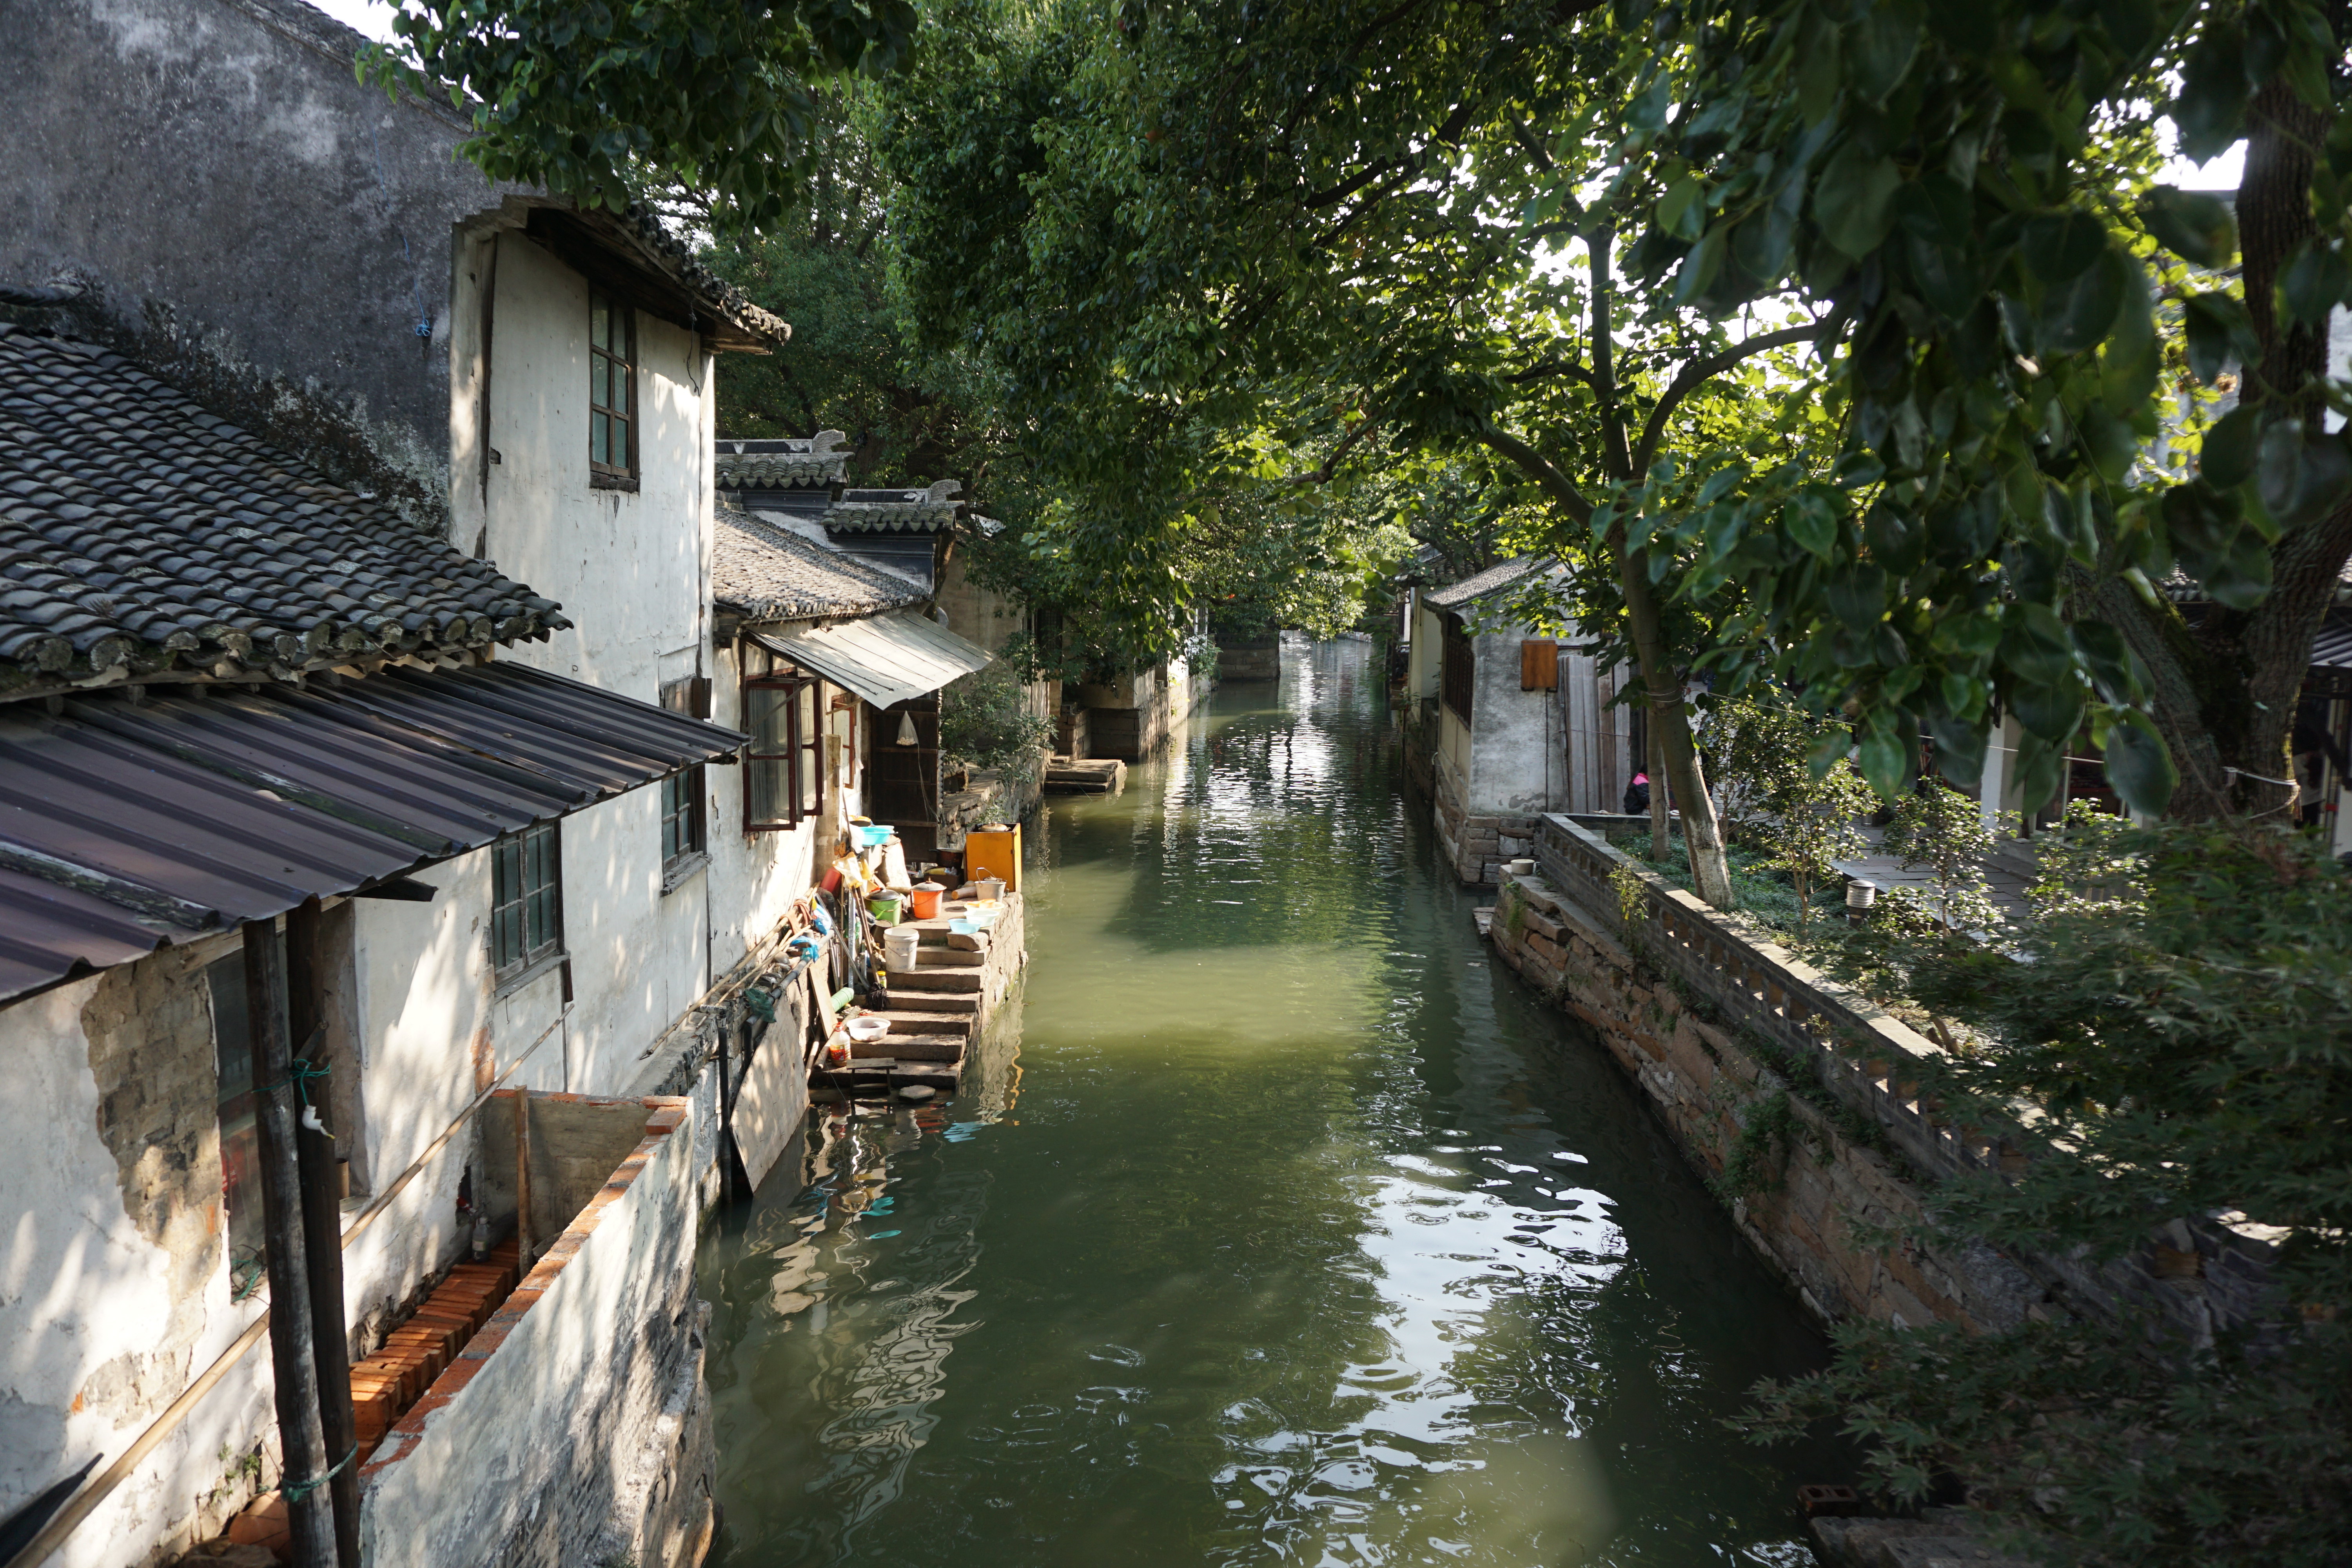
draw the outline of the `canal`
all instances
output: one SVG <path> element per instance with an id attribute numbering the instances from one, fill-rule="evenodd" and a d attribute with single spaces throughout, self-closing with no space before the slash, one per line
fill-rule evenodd
<path id="1" fill-rule="evenodd" d="M 955 1102 L 811 1121 L 811 1185 L 782 1165 L 755 1200 L 726 1211 L 702 1245 L 725 1525 L 713 1561 L 726 1568 L 1093 1568 L 1183 1564 L 1809 1564 L 1793 1486 L 1846 1475 L 1843 1455 L 1749 1447 L 1720 1426 L 1755 1379 L 1819 1365 L 1825 1350 L 1589 1037 L 1494 962 L 1403 787 L 1369 644 L 1291 647 L 1281 681 L 1224 686 L 1119 797 L 1049 800 L 1029 846 L 1029 979 Z"/>

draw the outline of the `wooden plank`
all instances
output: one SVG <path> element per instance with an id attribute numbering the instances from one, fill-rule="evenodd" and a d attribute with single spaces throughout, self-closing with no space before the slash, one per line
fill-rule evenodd
<path id="1" fill-rule="evenodd" d="M 805 1108 L 805 1074 L 800 1054 L 792 1048 L 793 1031 L 772 1026 L 744 1070 L 733 1111 L 732 1131 L 748 1179 L 755 1192 L 779 1160 Z"/>

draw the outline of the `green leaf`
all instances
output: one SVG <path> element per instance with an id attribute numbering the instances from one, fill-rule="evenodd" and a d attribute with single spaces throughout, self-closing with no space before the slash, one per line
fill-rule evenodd
<path id="1" fill-rule="evenodd" d="M 2188 355 L 2192 374 L 2209 385 L 2218 379 L 2232 358 L 2243 358 L 2253 342 L 2252 327 L 2242 301 L 2219 291 L 2185 295 L 2183 301 Z"/>
<path id="2" fill-rule="evenodd" d="M 1664 127 L 1667 111 L 1672 103 L 1671 83 L 1662 76 L 1634 99 L 1627 109 L 1627 123 L 1635 130 L 1654 132 Z"/>
<path id="3" fill-rule="evenodd" d="M 1817 781 L 1827 776 L 1830 771 L 1853 749 L 1853 738 L 1848 731 L 1841 726 L 1830 729 L 1814 739 L 1808 751 L 1808 767 L 1812 777 Z"/>
<path id="4" fill-rule="evenodd" d="M 2010 708 L 2027 732 L 2061 746 L 2073 738 L 2080 727 L 2086 708 L 2078 684 L 2070 679 L 2053 684 L 2023 685 L 2011 692 Z"/>
<path id="5" fill-rule="evenodd" d="M 2352 282 L 2343 254 L 2316 235 L 2306 240 L 2280 277 L 2276 288 L 2278 304 L 2288 326 L 2299 324 L 2324 333 L 2331 310 L 2344 297 Z"/>
<path id="6" fill-rule="evenodd" d="M 1874 564 L 1853 563 L 1833 576 L 1824 589 L 1830 608 L 1836 618 L 1856 633 L 1869 633 L 1876 628 L 1885 613 L 1886 577 L 1884 570 Z"/>
<path id="7" fill-rule="evenodd" d="M 2139 692 L 2138 670 L 2119 630 L 2102 621 L 2081 621 L 2071 627 L 2075 644 L 2102 696 L 2110 702 L 2121 703 L 2135 700 Z"/>
<path id="8" fill-rule="evenodd" d="M 2170 106 L 2182 155 L 2196 163 L 2205 163 L 2225 152 L 2242 137 L 2250 92 L 2242 44 L 2234 16 L 2216 11 L 2198 43 L 2190 49 L 2182 69 L 2182 87 Z"/>
<path id="9" fill-rule="evenodd" d="M 1676 278 L 1675 300 L 1677 306 L 1687 307 L 1696 301 L 1716 279 L 1721 268 L 1727 246 L 1727 230 L 1719 226 L 1709 230 L 1685 259 Z"/>
<path id="10" fill-rule="evenodd" d="M 2223 416 L 2207 431 L 2199 454 L 2198 474 L 2217 490 L 2231 490 L 2250 478 L 2254 470 L 2260 432 L 2255 409 L 2242 405 Z"/>
<path id="11" fill-rule="evenodd" d="M 2045 284 L 2063 283 L 2080 277 L 2095 264 L 2107 249 L 2107 232 L 2094 216 L 2077 210 L 2038 216 L 2026 224 L 2019 244 L 2019 256 L 2034 277 Z"/>
<path id="12" fill-rule="evenodd" d="M 1962 720 L 1942 706 L 1930 710 L 1925 722 L 1935 742 L 1934 752 L 1938 772 L 1949 782 L 1962 790 L 1974 790 L 1980 784 L 1988 744 L 1988 730 Z"/>
<path id="13" fill-rule="evenodd" d="M 2116 714 L 2107 730 L 2104 752 L 2105 772 L 2127 806 L 2136 812 L 2152 816 L 2163 813 L 2179 780 L 2165 742 L 2151 719 L 2135 709 Z"/>
<path id="14" fill-rule="evenodd" d="M 1893 799 L 1901 790 L 1911 762 L 1911 748 L 1874 713 L 1871 727 L 1861 740 L 1859 763 L 1865 779 L 1882 799 Z"/>
<path id="15" fill-rule="evenodd" d="M 1784 512 L 1788 532 L 1800 547 L 1826 563 L 1831 559 L 1837 538 L 1839 510 L 1833 492 L 1824 486 L 1814 484 L 1807 486 L 1793 498 Z"/>
<path id="16" fill-rule="evenodd" d="M 2194 266 L 2212 270 L 2227 266 L 2236 254 L 2238 241 L 2234 219 L 2229 205 L 2210 194 L 2183 191 L 2165 184 L 2152 187 L 2141 200 L 2140 215 L 2149 232 L 2166 247 Z"/>
<path id="17" fill-rule="evenodd" d="M 1697 241 L 1705 222 L 1705 185 L 1694 175 L 1686 174 L 1674 184 L 1657 205 L 1656 219 L 1659 226 L 1677 237 L 1688 241 Z"/>
<path id="18" fill-rule="evenodd" d="M 2037 346 L 2048 353 L 2070 354 L 2085 352 L 2103 343 L 2118 319 L 2126 291 L 2126 262 L 2111 250 L 2106 250 L 2089 268 L 2067 282 L 2052 288 L 2045 295 L 2037 320 Z"/>
<path id="19" fill-rule="evenodd" d="M 1916 55 L 1924 28 L 1924 8 L 1913 0 L 1875 0 L 1863 13 L 1862 20 L 1848 36 L 1853 83 L 1860 95 L 1874 104 L 1883 103 L 1908 72 Z"/>
<path id="20" fill-rule="evenodd" d="M 1815 14 L 1808 22 L 1797 63 L 1797 85 L 1800 113 L 1807 125 L 1821 124 L 1832 112 L 1842 83 L 1840 30 Z"/>
<path id="21" fill-rule="evenodd" d="M 2275 520 L 2290 528 L 2312 521 L 2332 511 L 2352 490 L 2352 461 L 2339 437 L 2294 419 L 2282 419 L 2271 425 L 2262 435 L 2257 458 L 2257 491 L 2264 507 Z"/>
<path id="22" fill-rule="evenodd" d="M 1814 190 L 1814 214 L 1824 237 L 1838 250 L 1858 261 L 1883 243 L 1892 220 L 1892 200 L 1902 181 L 1894 160 L 1872 155 L 1858 139 L 1850 139 L 1823 169 Z"/>

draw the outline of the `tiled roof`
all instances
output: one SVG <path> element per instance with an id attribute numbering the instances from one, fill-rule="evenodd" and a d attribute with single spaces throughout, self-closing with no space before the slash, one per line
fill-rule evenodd
<path id="1" fill-rule="evenodd" d="M 921 602 L 925 591 L 906 578 L 838 552 L 752 513 L 722 503 L 717 510 L 717 542 L 713 574 L 713 600 L 755 622 L 862 615 Z"/>
<path id="2" fill-rule="evenodd" d="M 960 480 L 949 479 L 937 482 L 925 489 L 846 489 L 824 519 L 828 531 L 846 532 L 876 531 L 937 532 L 950 526 L 963 511 L 965 506 L 950 499 L 962 487 Z"/>
<path id="3" fill-rule="evenodd" d="M 845 437 L 841 431 L 826 430 L 811 438 L 739 439 L 723 437 L 717 443 L 715 473 L 717 485 L 722 489 L 772 489 L 842 483 L 850 452 L 839 447 Z"/>
<path id="4" fill-rule="evenodd" d="M 381 652 L 430 654 L 530 637 L 570 625 L 558 605 L 406 522 L 389 507 L 341 489 L 108 352 L 0 323 L 0 690 L 121 668 L 135 676 L 179 667 L 299 668 Z"/>
<path id="5" fill-rule="evenodd" d="M 1442 609 L 1454 608 L 1519 581 L 1546 563 L 1543 558 L 1530 556 L 1506 562 L 1447 586 L 1429 592 L 1423 597 L 1425 603 Z"/>

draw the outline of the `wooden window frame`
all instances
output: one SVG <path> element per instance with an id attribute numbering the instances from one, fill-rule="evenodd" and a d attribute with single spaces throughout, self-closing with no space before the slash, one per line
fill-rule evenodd
<path id="1" fill-rule="evenodd" d="M 559 823 L 546 821 L 501 837 L 491 844 L 493 883 L 488 936 L 494 976 L 500 984 L 512 984 L 563 952 L 562 847 Z M 541 940 L 535 943 L 530 940 L 536 919 Z M 512 910 L 512 942 L 503 924 Z M 534 882 L 534 870 L 545 873 Z"/>
<path id="2" fill-rule="evenodd" d="M 1475 643 L 1465 629 L 1460 615 L 1450 613 L 1444 617 L 1441 645 L 1441 694 L 1444 704 L 1467 726 L 1473 721 L 1475 679 Z"/>
<path id="3" fill-rule="evenodd" d="M 746 834 L 789 831 L 823 814 L 826 790 L 824 742 L 828 712 L 823 679 L 789 670 L 743 678 L 743 724 L 756 739 L 743 752 L 743 828 Z M 782 751 L 758 751 L 761 725 L 754 712 L 754 703 L 770 692 L 780 693 L 784 706 Z M 762 768 L 782 767 L 785 809 L 780 816 L 758 816 Z"/>
<path id="4" fill-rule="evenodd" d="M 592 485 L 599 488 L 635 489 L 638 477 L 637 359 L 635 308 L 618 295 L 592 283 L 589 297 L 590 345 L 589 419 L 589 456 Z M 611 449 L 608 433 L 614 425 L 621 430 L 624 460 L 617 463 L 597 456 L 598 420 L 607 421 L 607 454 Z M 619 399 L 603 403 L 597 396 L 605 381 L 602 372 L 607 364 L 616 368 L 622 384 Z M 596 313 L 600 306 L 605 310 L 613 342 L 598 342 L 595 331 Z"/>
<path id="5" fill-rule="evenodd" d="M 698 763 L 667 775 L 661 782 L 660 811 L 662 830 L 663 864 L 666 879 L 698 861 L 708 851 L 705 767 Z"/>

